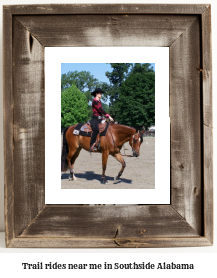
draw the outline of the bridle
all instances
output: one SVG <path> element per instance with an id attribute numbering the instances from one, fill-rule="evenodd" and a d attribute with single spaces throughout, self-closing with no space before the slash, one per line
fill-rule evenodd
<path id="1" fill-rule="evenodd" d="M 133 141 L 135 137 L 135 136 L 139 134 L 139 130 L 137 133 L 132 136 L 132 143 L 131 141 L 132 147 L 132 151 L 133 149 Z"/>
<path id="2" fill-rule="evenodd" d="M 139 130 L 137 133 L 132 136 L 132 142 L 130 142 L 130 145 L 132 149 L 132 153 L 134 150 L 133 145 L 133 141 L 135 137 L 135 136 L 139 134 Z M 132 155 L 126 155 L 125 152 L 125 148 L 124 150 L 124 154 L 120 154 L 123 156 L 131 157 L 135 157 Z"/>
<path id="3" fill-rule="evenodd" d="M 114 140 L 113 135 L 110 129 L 107 130 L 110 132 L 111 137 L 113 141 L 114 147 L 118 150 L 119 150 L 119 153 L 123 156 L 130 157 L 135 157 L 132 155 L 126 155 L 125 152 L 125 148 L 124 150 L 124 154 L 121 154 L 120 150 L 117 148 L 117 147 Z M 132 149 L 132 153 L 134 150 L 133 145 L 133 141 L 136 135 L 140 134 L 139 130 L 138 132 L 133 135 L 132 138 L 132 142 L 129 142 Z"/>

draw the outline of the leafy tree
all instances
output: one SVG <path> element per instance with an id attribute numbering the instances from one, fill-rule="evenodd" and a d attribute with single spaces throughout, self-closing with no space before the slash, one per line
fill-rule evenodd
<path id="1" fill-rule="evenodd" d="M 126 78 L 127 78 L 129 69 L 134 65 L 130 63 L 110 63 L 111 67 L 113 68 L 112 72 L 106 72 L 105 74 L 109 80 L 111 85 L 107 88 L 107 91 L 110 97 L 110 101 L 111 105 L 112 106 L 115 100 L 116 101 L 119 97 L 119 92 L 118 88 L 121 87 L 122 84 Z"/>
<path id="2" fill-rule="evenodd" d="M 128 63 L 111 63 L 112 72 L 105 72 L 110 81 L 110 85 L 104 82 L 101 82 L 88 72 L 84 71 L 80 72 L 76 71 L 65 74 L 62 74 L 61 83 L 61 87 L 62 95 L 61 99 L 62 103 L 61 120 L 62 127 L 80 122 L 83 122 L 91 118 L 92 114 L 92 109 L 90 103 L 94 97 L 90 95 L 95 88 L 99 87 L 107 93 L 103 94 L 102 102 L 106 100 L 109 96 L 110 100 L 109 108 L 107 104 L 103 104 L 103 109 L 122 124 L 138 127 L 143 125 L 148 126 L 155 124 L 155 72 L 149 63 L 143 64 L 138 63 L 134 64 Z"/>
<path id="3" fill-rule="evenodd" d="M 81 92 L 85 92 L 83 91 L 87 90 L 91 91 L 95 86 L 98 81 L 95 77 L 90 74 L 90 72 L 84 71 L 79 72 L 77 71 L 72 71 L 74 72 L 69 71 L 68 73 L 64 74 L 62 74 L 61 79 L 61 91 L 71 86 L 71 85 L 75 85 Z"/>
<path id="4" fill-rule="evenodd" d="M 150 64 L 135 64 L 126 78 L 122 83 L 117 89 L 118 98 L 114 100 L 110 110 L 112 116 L 121 123 L 124 124 L 138 127 L 144 125 L 149 126 L 155 123 L 155 74 L 152 68 L 150 68 Z"/>
<path id="5" fill-rule="evenodd" d="M 95 88 L 102 88 L 106 93 L 109 85 L 105 82 L 101 82 L 92 75 L 91 74 L 91 73 L 87 71 L 80 71 L 82 72 L 74 71 L 73 72 L 69 71 L 68 73 L 64 74 L 62 74 L 61 79 L 61 91 L 62 91 L 68 88 L 73 85 L 75 85 L 81 92 L 85 93 L 88 101 L 92 101 L 93 97 L 92 98 L 91 92 L 95 90 Z M 104 94 L 102 99 L 105 100 L 107 99 L 107 94 Z"/>
<path id="6" fill-rule="evenodd" d="M 102 104 L 103 110 L 107 113 L 109 114 L 109 106 L 107 104 L 103 103 Z"/>
<path id="7" fill-rule="evenodd" d="M 111 84 L 112 84 L 117 87 L 121 86 L 123 81 L 124 81 L 127 75 L 129 68 L 133 65 L 130 63 L 110 63 L 111 67 L 113 68 L 112 72 L 106 72 L 106 76 L 107 76 Z"/>
<path id="8" fill-rule="evenodd" d="M 75 85 L 71 85 L 71 86 L 65 89 L 61 92 L 61 127 L 66 127 L 78 123 L 82 122 L 86 122 L 88 118 L 88 108 L 87 99 L 84 93 L 81 92 Z"/>
<path id="9" fill-rule="evenodd" d="M 138 73 L 142 73 L 147 72 L 145 73 L 152 72 L 153 74 L 154 70 L 153 72 L 153 67 L 151 67 L 151 64 L 147 63 L 142 64 L 138 63 L 135 63 L 132 69 L 131 73 L 135 73 L 134 74 Z"/>

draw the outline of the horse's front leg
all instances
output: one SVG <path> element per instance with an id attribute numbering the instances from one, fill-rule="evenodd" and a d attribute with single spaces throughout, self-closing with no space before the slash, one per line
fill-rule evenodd
<path id="1" fill-rule="evenodd" d="M 124 170 L 126 166 L 126 164 L 121 154 L 119 153 L 117 153 L 113 155 L 122 165 L 122 167 L 119 173 L 117 174 L 119 175 L 115 177 L 114 180 L 118 180 L 123 173 Z"/>
<path id="2" fill-rule="evenodd" d="M 109 152 L 110 151 L 106 150 L 102 152 L 102 182 L 103 184 L 107 184 L 108 182 L 105 177 L 105 174 L 107 163 Z"/>

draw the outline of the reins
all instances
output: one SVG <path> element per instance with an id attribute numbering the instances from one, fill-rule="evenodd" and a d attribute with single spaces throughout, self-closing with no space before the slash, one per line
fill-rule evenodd
<path id="1" fill-rule="evenodd" d="M 114 147 L 116 149 L 120 152 L 119 150 L 116 146 L 112 133 L 110 128 L 108 128 L 109 131 L 113 141 Z"/>
<path id="2" fill-rule="evenodd" d="M 111 135 L 113 141 L 114 147 L 114 148 L 118 150 L 121 155 L 122 156 L 131 157 L 135 157 L 133 155 L 129 155 L 125 154 L 125 148 L 124 150 L 124 154 L 121 154 L 120 150 L 118 149 L 115 143 L 115 141 L 112 134 L 111 129 L 109 129 L 109 131 Z M 134 150 L 133 147 L 133 140 L 135 136 L 136 135 L 140 133 L 138 132 L 132 136 L 132 144 L 131 142 L 132 146 L 132 152 Z"/>

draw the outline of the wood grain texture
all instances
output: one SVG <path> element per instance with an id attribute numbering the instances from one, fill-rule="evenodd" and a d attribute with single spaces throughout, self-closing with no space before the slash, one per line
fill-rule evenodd
<path id="1" fill-rule="evenodd" d="M 4 96 L 3 94 L 4 102 L 4 174 L 5 188 L 4 186 L 5 194 L 5 212 L 7 216 L 5 218 L 6 242 L 6 246 L 14 236 L 14 207 L 13 196 L 14 186 L 13 188 L 14 180 L 14 174 L 13 145 L 13 93 L 12 82 L 13 78 L 12 45 L 12 17 L 10 13 L 5 9 L 3 11 L 4 20 L 3 25 L 3 81 L 3 86 Z"/>
<path id="2" fill-rule="evenodd" d="M 208 240 L 212 243 L 213 243 L 213 185 L 213 135 L 213 131 L 210 127 L 204 126 L 204 169 L 205 167 L 204 176 L 204 228 L 204 234 Z"/>
<path id="3" fill-rule="evenodd" d="M 4 7 L 4 65 L 10 65 L 4 69 L 4 105 L 5 175 L 6 243 L 8 247 L 118 247 L 144 247 L 201 246 L 211 245 L 213 241 L 212 194 L 212 118 L 210 16 L 210 5 L 92 5 L 83 5 L 25 5 Z M 44 133 L 44 46 L 95 46 L 170 46 L 170 106 L 171 128 L 171 206 L 92 206 L 45 206 L 44 201 Z"/>
<path id="4" fill-rule="evenodd" d="M 210 242 L 204 237 L 195 237 L 190 238 L 186 237 L 174 238 L 173 237 L 167 238 L 152 238 L 152 237 L 144 239 L 134 238 L 119 239 L 109 238 L 110 239 L 88 238 L 52 238 L 45 237 L 43 238 L 35 238 L 37 237 L 25 238 L 20 237 L 18 238 L 14 238 L 10 243 L 8 247 L 13 248 L 157 248 L 180 247 L 188 247 L 211 246 Z"/>
<path id="5" fill-rule="evenodd" d="M 201 26 L 202 32 L 202 47 L 203 51 L 202 56 L 202 66 L 201 70 L 203 78 L 203 104 L 204 118 L 203 116 L 204 125 L 208 126 L 212 128 L 213 127 L 212 106 L 212 63 L 211 34 L 211 8 L 210 6 L 206 8 L 206 9 L 202 15 L 202 28 Z"/>
<path id="6" fill-rule="evenodd" d="M 36 16 L 33 21 L 31 16 L 19 16 L 19 20 L 37 39 L 40 43 L 47 47 L 72 46 L 78 47 L 89 46 L 96 47 L 111 46 L 115 47 L 120 46 L 125 46 L 166 47 L 171 45 L 195 20 L 198 17 L 194 15 L 177 16 L 171 15 L 127 15 L 86 15 L 85 17 L 82 15 L 56 15 Z"/>
<path id="7" fill-rule="evenodd" d="M 171 237 L 169 236 L 180 237 L 184 234 L 190 237 L 198 235 L 180 215 L 169 205 L 161 206 L 154 205 L 150 206 L 98 206 L 63 206 L 47 205 L 40 214 L 22 234 L 21 237 L 27 237 L 37 235 L 37 237 L 42 237 L 46 235 L 46 237 L 65 237 L 104 238 L 130 238 L 135 237 L 139 238 L 154 237 Z"/>
<path id="8" fill-rule="evenodd" d="M 42 5 L 15 5 L 5 6 L 5 8 L 9 10 L 11 14 L 16 15 L 26 15 L 31 14 L 33 15 L 46 14 L 46 15 L 51 14 L 97 14 L 95 15 L 102 14 L 142 14 L 180 14 L 184 15 L 189 14 L 202 14 L 208 5 L 204 5 L 174 4 L 165 4 L 161 5 L 157 4 L 96 4 L 48 4 L 44 4 Z"/>
<path id="9" fill-rule="evenodd" d="M 213 117 L 212 110 L 213 112 L 212 91 L 212 62 L 211 23 L 211 6 L 206 6 L 206 10 L 203 12 L 201 20 L 202 24 L 201 31 L 202 29 L 202 70 L 201 68 L 203 84 L 202 91 L 203 113 L 202 117 L 203 123 L 203 148 L 204 170 L 204 229 L 204 233 L 207 238 L 210 242 L 213 242 Z"/>
<path id="10" fill-rule="evenodd" d="M 14 141 L 14 172 L 14 208 L 16 212 L 15 217 L 15 235 L 19 235 L 23 231 L 42 209 L 44 205 L 45 162 L 44 145 L 45 147 L 44 106 L 44 48 L 15 17 L 13 23 L 13 50 L 14 78 L 13 83 L 14 99 L 14 123 L 13 127 Z"/>
<path id="11" fill-rule="evenodd" d="M 170 106 L 171 128 L 171 188 L 172 192 L 171 204 L 190 225 L 200 234 L 202 230 L 202 222 L 201 215 L 202 211 L 201 178 L 201 155 L 201 140 L 202 132 L 201 113 L 200 72 L 198 69 L 201 63 L 200 48 L 200 40 L 199 17 L 192 24 L 170 47 Z"/>

